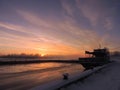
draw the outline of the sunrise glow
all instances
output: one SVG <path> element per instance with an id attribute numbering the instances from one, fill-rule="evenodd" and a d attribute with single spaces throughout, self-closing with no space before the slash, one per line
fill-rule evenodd
<path id="1" fill-rule="evenodd" d="M 41 54 L 41 57 L 44 57 L 45 55 L 46 54 Z"/>
<path id="2" fill-rule="evenodd" d="M 24 1 L 25 0 L 20 1 L 16 0 L 18 1 L 10 1 L 14 3 L 7 2 L 5 1 L 1 2 L 2 7 L 0 9 L 0 43 L 0 54 L 22 53 L 31 54 L 35 54 L 37 53 L 44 57 L 46 52 L 49 55 L 74 55 L 79 56 L 77 55 L 83 56 L 85 50 L 92 50 L 99 47 L 99 44 L 101 44 L 101 47 L 107 47 L 111 50 L 120 50 L 119 48 L 117 48 L 120 44 L 119 40 L 120 32 L 119 28 L 120 28 L 119 8 L 116 2 L 115 3 L 115 4 L 111 6 L 112 3 L 110 1 L 109 3 L 96 0 L 91 0 L 95 3 L 91 3 L 91 1 L 87 0 L 81 2 L 81 0 L 49 0 L 47 1 L 35 0 L 34 3 L 30 1 L 30 3 L 28 0 Z M 118 49 L 113 49 L 116 48 Z"/>

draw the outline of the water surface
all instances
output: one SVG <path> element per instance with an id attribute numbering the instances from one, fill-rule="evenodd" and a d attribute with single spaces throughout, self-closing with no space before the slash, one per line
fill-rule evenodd
<path id="1" fill-rule="evenodd" d="M 0 84 L 0 89 L 3 90 L 11 89 L 12 90 L 25 89 L 29 89 L 36 86 L 43 84 L 47 84 L 47 83 L 58 79 L 62 79 L 62 74 L 65 73 L 69 73 L 70 76 L 81 72 L 85 69 L 81 66 L 83 65 L 78 64 L 74 64 L 58 63 L 35 63 L 37 64 L 32 64 L 10 65 L 0 66 L 0 82 L 3 82 L 1 83 Z"/>

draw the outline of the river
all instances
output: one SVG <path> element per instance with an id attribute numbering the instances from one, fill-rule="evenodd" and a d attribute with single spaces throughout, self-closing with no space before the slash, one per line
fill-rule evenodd
<path id="1" fill-rule="evenodd" d="M 39 85 L 46 84 L 49 82 L 53 81 L 57 79 L 61 79 L 63 78 L 62 75 L 64 73 L 69 73 L 69 75 L 73 75 L 81 72 L 85 69 L 81 66 L 83 65 L 78 64 L 74 64 L 60 63 L 37 63 L 35 64 L 28 64 L 14 65 L 10 65 L 0 66 L 0 90 L 26 90 L 34 87 Z"/>

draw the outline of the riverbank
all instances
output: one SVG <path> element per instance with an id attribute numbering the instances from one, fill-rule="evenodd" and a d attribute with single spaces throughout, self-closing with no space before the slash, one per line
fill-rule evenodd
<path id="1" fill-rule="evenodd" d="M 73 84 L 79 81 L 82 81 L 93 74 L 94 73 L 98 71 L 99 71 L 107 66 L 108 65 L 104 65 L 104 66 L 95 67 L 94 69 L 90 69 L 85 71 L 81 73 L 82 72 L 75 74 L 77 75 L 72 76 L 74 75 L 69 75 L 69 76 L 68 80 L 64 80 L 63 81 L 62 76 L 61 74 L 61 79 L 48 83 L 47 83 L 43 85 L 41 85 L 31 89 L 32 90 L 55 90 L 64 89 L 64 87 L 68 87 Z"/>
<path id="2" fill-rule="evenodd" d="M 116 61 L 109 64 L 105 65 L 101 67 L 94 68 L 93 70 L 88 70 L 82 73 L 83 74 L 78 74 L 75 76 L 71 76 L 68 81 L 67 79 L 66 81 L 61 79 L 62 80 L 56 81 L 55 81 L 51 83 L 44 85 L 33 88 L 32 90 L 59 90 L 57 89 L 66 90 L 120 90 L 120 71 L 119 73 L 120 68 L 120 64 L 119 60 L 116 60 Z"/>
<path id="3" fill-rule="evenodd" d="M 115 62 L 111 64 L 105 68 L 100 71 L 96 73 L 94 73 L 94 74 L 87 78 L 82 82 L 80 81 L 70 85 L 67 87 L 65 87 L 61 90 L 120 90 L 120 70 L 119 72 L 120 68 L 120 64 L 119 62 Z"/>
<path id="4" fill-rule="evenodd" d="M 33 59 L 27 59 L 29 60 L 25 59 L 14 59 L 12 60 L 8 58 L 8 60 L 3 60 L 5 59 L 1 60 L 3 59 L 0 60 L 0 65 L 11 65 L 22 64 L 26 64 L 39 63 L 52 63 L 50 62 L 55 63 L 79 63 L 79 60 L 47 60 Z"/>

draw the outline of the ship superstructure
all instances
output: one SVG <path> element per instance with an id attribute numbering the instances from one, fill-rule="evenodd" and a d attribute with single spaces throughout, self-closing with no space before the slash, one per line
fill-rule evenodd
<path id="1" fill-rule="evenodd" d="M 106 48 L 102 48 L 104 49 L 95 49 L 91 52 L 89 51 L 85 51 L 85 54 L 89 55 L 89 57 L 83 58 L 79 58 L 79 61 L 86 69 L 93 68 L 93 67 L 103 65 L 110 62 L 110 57 L 109 50 Z"/>

